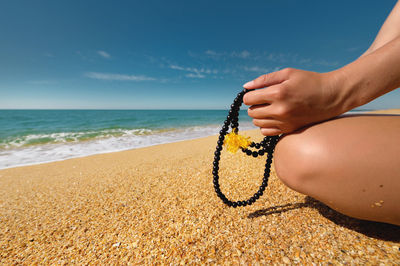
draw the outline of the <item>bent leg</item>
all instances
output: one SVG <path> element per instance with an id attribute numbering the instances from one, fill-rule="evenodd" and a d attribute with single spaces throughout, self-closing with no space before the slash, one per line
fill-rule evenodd
<path id="1" fill-rule="evenodd" d="M 317 199 L 334 209 L 349 216 L 363 219 L 390 223 L 400 225 L 400 116 L 368 115 L 344 116 L 305 128 L 300 131 L 284 136 L 278 143 L 275 150 L 274 161 L 276 171 L 279 178 L 292 189 Z"/>

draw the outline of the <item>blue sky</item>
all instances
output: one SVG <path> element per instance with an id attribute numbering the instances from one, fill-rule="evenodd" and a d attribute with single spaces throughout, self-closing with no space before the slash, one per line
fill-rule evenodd
<path id="1" fill-rule="evenodd" d="M 17 108 L 162 109 L 219 109 L 228 108 L 242 84 L 262 74 L 286 67 L 292 67 L 321 72 L 329 71 L 340 67 L 357 58 L 372 42 L 380 27 L 396 1 L 383 0 L 355 1 L 276 0 L 252 1 L 147 1 L 1 1 L 0 9 L 0 108 Z M 373 109 L 400 108 L 400 93 L 399 89 L 364 107 Z"/>

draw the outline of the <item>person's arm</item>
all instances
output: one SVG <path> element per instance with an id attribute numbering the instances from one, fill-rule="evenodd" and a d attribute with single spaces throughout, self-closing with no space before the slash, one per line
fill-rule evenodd
<path id="1" fill-rule="evenodd" d="M 256 79 L 245 84 L 244 87 L 253 91 L 246 93 L 243 100 L 246 105 L 251 105 L 248 111 L 249 116 L 253 117 L 253 123 L 261 129 L 263 135 L 276 135 L 284 133 L 289 133 L 304 126 L 329 119 L 362 105 L 390 91 L 400 87 L 400 36 L 394 37 L 400 26 L 392 24 L 400 17 L 400 8 L 397 4 L 390 15 L 392 19 L 385 21 L 385 28 L 376 40 L 373 48 L 367 53 L 353 62 L 337 70 L 326 73 L 318 73 L 294 69 L 286 69 L 261 76 Z M 397 28 L 392 30 L 391 26 Z"/>
<path id="2" fill-rule="evenodd" d="M 367 103 L 380 96 L 400 87 L 400 36 L 399 36 L 372 52 L 341 68 L 335 71 L 338 79 L 342 83 L 341 88 L 337 88 L 342 92 L 341 101 L 344 107 L 343 111 L 347 111 Z"/>
<path id="3" fill-rule="evenodd" d="M 378 33 L 374 41 L 369 48 L 362 56 L 368 55 L 369 54 L 373 52 L 387 43 L 398 37 L 400 37 L 400 1 L 398 1 L 385 21 Z"/>

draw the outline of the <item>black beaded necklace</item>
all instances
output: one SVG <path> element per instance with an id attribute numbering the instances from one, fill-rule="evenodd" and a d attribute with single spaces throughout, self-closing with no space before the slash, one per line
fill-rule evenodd
<path id="1" fill-rule="evenodd" d="M 228 115 L 220 132 L 219 138 L 217 143 L 213 165 L 213 181 L 216 194 L 224 203 L 230 207 L 245 206 L 253 204 L 258 198 L 262 196 L 264 191 L 268 184 L 268 180 L 270 175 L 270 169 L 272 161 L 272 158 L 275 146 L 279 139 L 279 136 L 267 136 L 259 143 L 250 142 L 249 147 L 256 149 L 253 151 L 247 148 L 241 148 L 242 152 L 249 156 L 257 157 L 262 156 L 267 153 L 264 175 L 262 183 L 257 192 L 247 200 L 243 201 L 231 201 L 221 192 L 219 182 L 219 176 L 218 174 L 220 157 L 223 145 L 230 125 L 233 134 L 238 134 L 239 130 L 239 124 L 238 120 L 240 107 L 243 101 L 243 97 L 249 90 L 245 89 L 239 92 L 232 105 Z"/>

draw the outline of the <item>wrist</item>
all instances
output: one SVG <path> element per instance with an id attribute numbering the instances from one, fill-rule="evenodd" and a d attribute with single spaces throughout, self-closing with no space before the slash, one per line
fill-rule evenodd
<path id="1" fill-rule="evenodd" d="M 342 114 L 358 106 L 358 104 L 352 92 L 353 88 L 354 88 L 353 79 L 351 79 L 350 75 L 346 69 L 341 68 L 330 72 L 323 73 L 327 86 L 328 93 L 331 95 L 330 99 L 331 109 L 335 116 Z"/>

